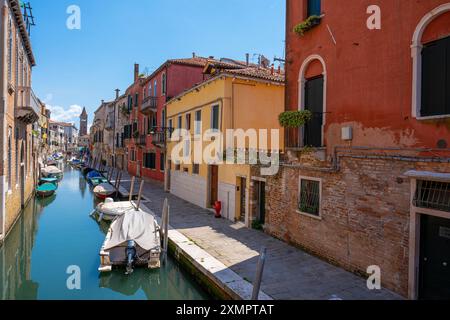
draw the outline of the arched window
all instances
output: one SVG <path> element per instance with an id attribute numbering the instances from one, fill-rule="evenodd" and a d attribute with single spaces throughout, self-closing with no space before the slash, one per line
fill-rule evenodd
<path id="1" fill-rule="evenodd" d="M 326 66 L 323 58 L 318 55 L 310 55 L 303 63 L 300 69 L 299 82 L 299 110 L 309 110 L 313 116 L 311 120 L 299 131 L 298 144 L 299 147 L 309 146 L 314 147 L 320 147 L 324 146 L 324 129 L 326 118 L 326 86 L 327 82 L 326 71 Z"/>
<path id="2" fill-rule="evenodd" d="M 436 19 L 442 15 L 450 13 L 450 3 L 446 3 L 436 8 L 423 17 L 415 31 L 412 42 L 413 73 L 412 96 L 412 113 L 414 118 L 423 119 L 450 117 L 450 85 L 450 36 L 439 38 L 424 43 L 424 35 L 427 31 L 427 27 Z M 450 29 L 447 33 L 450 35 Z"/>

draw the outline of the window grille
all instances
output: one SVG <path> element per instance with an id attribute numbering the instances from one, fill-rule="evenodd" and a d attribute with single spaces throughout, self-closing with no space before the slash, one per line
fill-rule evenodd
<path id="1" fill-rule="evenodd" d="M 430 181 L 419 180 L 417 183 L 417 188 L 413 203 L 415 207 L 424 208 L 438 210 L 448 212 L 450 212 L 450 183 L 440 182 L 434 181 Z"/>
<path id="2" fill-rule="evenodd" d="M 311 214 L 316 216 L 320 216 L 320 182 L 311 180 L 301 179 L 300 188 L 299 210 L 303 213 Z"/>

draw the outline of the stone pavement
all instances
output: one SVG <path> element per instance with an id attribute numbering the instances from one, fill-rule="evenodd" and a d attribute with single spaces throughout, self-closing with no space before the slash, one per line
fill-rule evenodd
<path id="1" fill-rule="evenodd" d="M 346 300 L 395 300 L 403 298 L 387 290 L 375 291 L 368 290 L 364 279 L 335 266 L 329 264 L 296 248 L 259 231 L 246 228 L 240 223 L 236 223 L 223 219 L 215 219 L 212 212 L 187 202 L 173 195 L 164 192 L 163 183 L 147 180 L 144 189 L 143 195 L 145 199 L 144 204 L 157 215 L 161 215 L 164 199 L 168 198 L 170 206 L 170 225 L 185 236 L 247 281 L 252 282 L 255 274 L 259 252 L 262 246 L 267 247 L 267 257 L 261 289 L 274 299 L 293 300 L 328 300 L 334 298 Z M 130 191 L 131 180 L 125 173 L 121 185 Z M 134 188 L 138 188 L 137 180 Z"/>

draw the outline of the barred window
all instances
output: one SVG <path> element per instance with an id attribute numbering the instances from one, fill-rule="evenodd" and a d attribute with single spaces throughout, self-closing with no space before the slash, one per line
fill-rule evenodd
<path id="1" fill-rule="evenodd" d="M 450 183 L 440 182 L 434 181 L 430 181 L 419 180 L 417 183 L 417 189 L 415 195 L 413 204 L 417 207 L 438 210 L 448 212 L 450 212 Z"/>
<path id="2" fill-rule="evenodd" d="M 156 154 L 154 153 L 145 153 L 144 156 L 144 167 L 150 169 L 156 169 Z"/>
<path id="3" fill-rule="evenodd" d="M 320 196 L 321 192 L 320 191 L 321 185 L 320 181 L 314 180 L 305 179 L 301 178 L 300 181 L 300 191 L 298 208 L 300 212 L 316 216 L 320 216 Z"/>
<path id="4" fill-rule="evenodd" d="M 193 174 L 198 175 L 200 170 L 200 168 L 199 164 L 193 164 Z"/>

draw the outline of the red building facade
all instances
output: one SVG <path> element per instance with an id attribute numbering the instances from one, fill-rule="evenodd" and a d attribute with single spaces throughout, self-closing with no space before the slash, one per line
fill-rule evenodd
<path id="1" fill-rule="evenodd" d="M 129 156 L 128 170 L 131 175 L 164 181 L 165 169 L 165 147 L 167 132 L 165 121 L 165 105 L 167 101 L 204 80 L 203 70 L 210 59 L 195 56 L 191 58 L 168 60 L 148 77 L 139 77 L 139 66 L 135 65 L 135 81 L 127 91 L 129 105 L 131 126 L 127 130 L 128 134 L 127 145 Z"/>
<path id="2" fill-rule="evenodd" d="M 347 1 L 344 6 L 340 0 L 287 0 L 286 42 L 286 111 L 310 110 L 313 118 L 300 128 L 287 130 L 286 150 L 278 175 L 265 178 L 266 195 L 265 232 L 300 247 L 311 253 L 364 277 L 374 265 L 380 270 L 382 285 L 410 299 L 450 298 L 450 272 L 448 267 L 450 258 L 450 126 L 450 2 L 442 0 L 407 0 Z"/>

